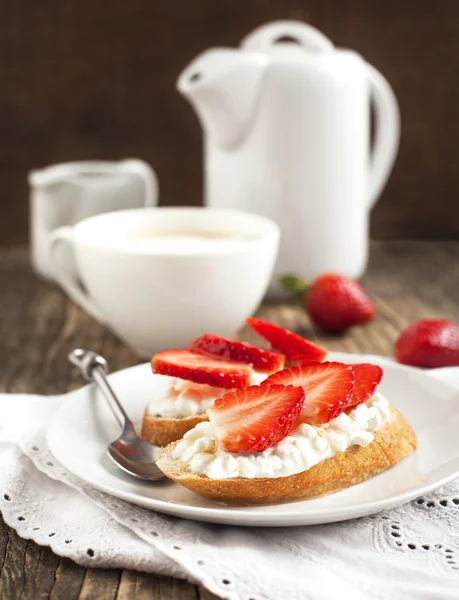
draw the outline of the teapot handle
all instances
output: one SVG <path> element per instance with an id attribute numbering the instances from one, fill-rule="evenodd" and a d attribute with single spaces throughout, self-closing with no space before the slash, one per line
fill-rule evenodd
<path id="1" fill-rule="evenodd" d="M 318 30 L 311 26 L 300 21 L 290 20 L 277 20 L 259 27 L 254 30 L 245 37 L 241 42 L 240 46 L 247 50 L 254 51 L 266 52 L 284 38 L 297 43 L 310 51 L 320 51 L 333 50 L 334 46 L 332 42 Z"/>
<path id="2" fill-rule="evenodd" d="M 125 172 L 138 175 L 143 180 L 145 192 L 144 206 L 148 207 L 156 206 L 158 203 L 158 180 L 155 172 L 147 162 L 137 159 L 127 159 L 120 162 L 120 166 Z"/>
<path id="3" fill-rule="evenodd" d="M 374 146 L 371 158 L 369 177 L 368 204 L 370 209 L 374 206 L 391 172 L 398 150 L 400 135 L 400 113 L 396 97 L 387 80 L 372 66 L 366 63 L 367 73 L 370 83 L 371 95 L 375 112 L 375 133 Z"/>

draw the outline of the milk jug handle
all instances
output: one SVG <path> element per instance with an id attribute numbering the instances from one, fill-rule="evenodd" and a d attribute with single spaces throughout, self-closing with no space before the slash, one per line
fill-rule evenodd
<path id="1" fill-rule="evenodd" d="M 245 37 L 241 42 L 240 46 L 247 50 L 253 51 L 268 52 L 275 45 L 279 42 L 285 40 L 296 42 L 307 50 L 314 51 L 334 50 L 333 43 L 325 36 L 320 31 L 309 25 L 299 21 L 289 20 L 277 20 L 259 27 L 254 30 Z"/>
<path id="2" fill-rule="evenodd" d="M 367 72 L 370 83 L 371 95 L 375 113 L 375 133 L 374 144 L 369 167 L 369 178 L 368 205 L 370 209 L 373 207 L 386 183 L 393 166 L 398 150 L 400 134 L 400 114 L 396 97 L 391 87 L 385 78 L 372 66 L 366 63 Z"/>
<path id="3" fill-rule="evenodd" d="M 127 159 L 120 162 L 120 167 L 123 171 L 137 175 L 143 180 L 145 193 L 144 200 L 144 205 L 147 207 L 156 206 L 158 202 L 158 182 L 156 174 L 149 164 L 142 160 L 136 159 Z"/>

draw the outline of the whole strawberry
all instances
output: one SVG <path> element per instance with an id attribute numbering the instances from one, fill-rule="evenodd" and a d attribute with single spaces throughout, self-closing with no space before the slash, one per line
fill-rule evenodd
<path id="1" fill-rule="evenodd" d="M 400 335 L 396 343 L 395 354 L 398 361 L 408 365 L 429 368 L 433 368 L 459 365 L 459 325 L 449 320 L 443 319 L 423 319 L 409 325 Z"/>
<path id="2" fill-rule="evenodd" d="M 376 313 L 372 303 L 358 282 L 347 276 L 333 273 L 326 273 L 319 276 L 309 285 L 294 275 L 285 275 L 281 280 L 282 286 L 301 298 L 305 308 L 313 322 L 321 329 L 331 332 L 341 332 L 353 326 L 364 324 L 373 319 Z"/>

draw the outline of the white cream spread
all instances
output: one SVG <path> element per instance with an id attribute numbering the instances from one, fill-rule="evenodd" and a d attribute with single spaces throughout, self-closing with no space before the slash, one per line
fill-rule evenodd
<path id="1" fill-rule="evenodd" d="M 302 423 L 277 445 L 259 453 L 229 453 L 222 450 L 219 446 L 210 422 L 202 422 L 185 434 L 184 439 L 179 442 L 173 452 L 174 457 L 188 464 L 192 472 L 213 479 L 236 478 L 275 478 L 287 476 L 307 470 L 324 459 L 331 457 L 353 445 L 366 446 L 374 440 L 374 431 L 390 419 L 390 409 L 388 401 L 379 393 L 375 393 L 367 402 L 361 404 L 347 414 L 343 413 L 323 426 L 317 427 Z"/>
<path id="2" fill-rule="evenodd" d="M 153 416 L 159 416 L 169 418 L 182 418 L 191 417 L 200 414 L 205 413 L 207 409 L 211 407 L 215 400 L 231 390 L 207 385 L 197 384 L 190 381 L 178 378 L 168 378 L 170 381 L 170 385 L 165 387 L 160 395 L 152 400 L 148 407 L 148 413 Z M 259 385 L 269 374 L 262 372 L 252 371 L 250 381 L 250 385 Z"/>

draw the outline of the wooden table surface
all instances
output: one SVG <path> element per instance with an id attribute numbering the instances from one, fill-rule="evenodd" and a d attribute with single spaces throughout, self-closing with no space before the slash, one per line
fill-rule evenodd
<path id="1" fill-rule="evenodd" d="M 60 394 L 80 386 L 82 381 L 65 357 L 74 347 L 86 347 L 105 355 L 113 371 L 136 364 L 139 360 L 111 334 L 74 306 L 58 288 L 36 278 L 29 268 L 27 252 L 23 249 L 0 251 L 0 392 L 26 392 L 44 394 Z M 425 317 L 447 317 L 459 320 L 459 242 L 379 242 L 372 245 L 370 265 L 362 283 L 376 304 L 379 318 L 367 326 L 352 330 L 342 336 L 331 337 L 314 331 L 300 307 L 293 304 L 264 304 L 259 311 L 259 316 L 294 330 L 332 350 L 391 355 L 397 334 L 408 322 Z M 56 555 L 48 548 L 20 538 L 0 519 L 0 600 L 23 598 L 34 600 L 47 598 L 69 600 L 133 600 L 150 598 L 166 600 L 210 600 L 216 596 L 186 582 L 156 575 L 147 575 L 131 571 L 86 569 Z M 240 336 L 248 341 L 255 340 L 245 329 Z"/>

